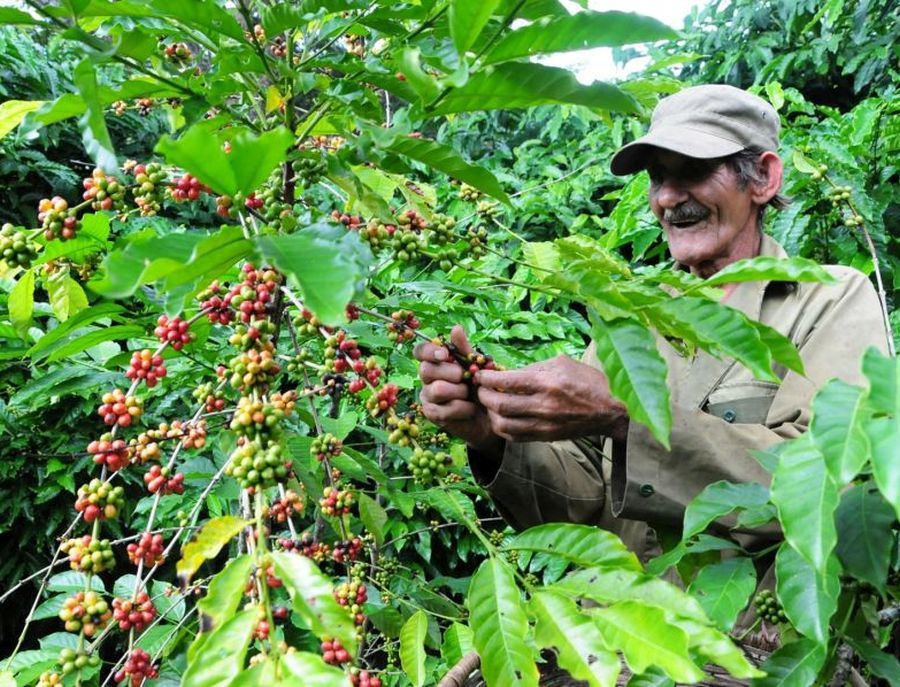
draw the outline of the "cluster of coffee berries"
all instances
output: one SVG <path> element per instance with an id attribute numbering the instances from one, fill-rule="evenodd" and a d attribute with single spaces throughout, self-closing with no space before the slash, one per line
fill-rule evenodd
<path id="1" fill-rule="evenodd" d="M 432 232 L 432 243 L 439 245 L 444 245 L 454 241 L 458 238 L 455 233 L 456 221 L 454 217 L 435 212 L 429 226 Z"/>
<path id="2" fill-rule="evenodd" d="M 391 313 L 392 322 L 387 324 L 388 338 L 395 343 L 402 343 L 411 340 L 415 337 L 414 331 L 420 327 L 420 322 L 411 311 L 405 310 L 401 310 Z"/>
<path id="3" fill-rule="evenodd" d="M 85 522 L 91 523 L 95 520 L 115 519 L 124 503 L 124 488 L 120 486 L 113 486 L 95 477 L 87 484 L 79 487 L 75 504 L 75 510 L 83 515 Z"/>
<path id="4" fill-rule="evenodd" d="M 58 615 L 65 624 L 66 631 L 74 633 L 83 633 L 85 637 L 91 638 L 99 631 L 103 630 L 112 616 L 108 603 L 96 591 L 80 591 L 64 601 Z"/>
<path id="5" fill-rule="evenodd" d="M 266 513 L 267 517 L 279 523 L 285 523 L 294 513 L 302 511 L 305 505 L 302 496 L 293 490 L 286 490 L 285 494 L 269 506 Z"/>
<path id="6" fill-rule="evenodd" d="M 316 437 L 313 441 L 310 447 L 310 453 L 320 462 L 333 456 L 337 456 L 341 454 L 343 447 L 342 441 L 330 433 Z"/>
<path id="7" fill-rule="evenodd" d="M 365 40 L 362 35 L 347 34 L 343 37 L 346 51 L 347 52 L 361 59 L 365 56 Z"/>
<path id="8" fill-rule="evenodd" d="M 52 199 L 42 199 L 39 203 L 37 220 L 41 222 L 45 238 L 49 241 L 58 238 L 63 241 L 75 238 L 79 222 L 74 209 L 69 209 L 67 200 L 55 195 Z"/>
<path id="9" fill-rule="evenodd" d="M 399 387 L 392 383 L 387 383 L 377 393 L 366 401 L 366 406 L 372 417 L 376 417 L 394 407 L 397 402 L 399 391 Z"/>
<path id="10" fill-rule="evenodd" d="M 137 632 L 141 632 L 155 619 L 157 612 L 146 591 L 141 591 L 136 596 L 134 601 L 116 598 L 113 602 L 113 618 L 118 624 L 120 630 L 127 631 L 133 629 Z"/>
<path id="11" fill-rule="evenodd" d="M 361 537 L 354 537 L 353 539 L 347 540 L 342 540 L 335 543 L 332 548 L 332 552 L 331 556 L 333 561 L 337 563 L 347 563 L 355 561 L 358 557 L 363 548 L 363 541 Z"/>
<path id="12" fill-rule="evenodd" d="M 323 654 L 323 659 L 326 663 L 334 665 L 340 665 L 350 662 L 351 658 L 350 654 L 343 646 L 339 640 L 335 639 L 327 639 L 322 642 L 320 647 Z"/>
<path id="13" fill-rule="evenodd" d="M 844 226 L 848 228 L 852 228 L 863 225 L 864 221 L 861 215 L 854 213 L 844 218 Z"/>
<path id="14" fill-rule="evenodd" d="M 351 687 L 383 687 L 379 677 L 370 674 L 370 672 L 366 670 L 356 671 L 358 670 L 352 670 L 350 676 Z"/>
<path id="15" fill-rule="evenodd" d="M 205 447 L 207 435 L 207 424 L 205 419 L 187 421 L 175 420 L 171 424 L 161 423 L 156 430 L 151 430 L 139 436 L 139 441 L 144 437 L 153 440 L 179 439 L 182 446 L 188 449 Z M 147 461 L 142 457 L 142 463 Z"/>
<path id="16" fill-rule="evenodd" d="M 230 306 L 231 299 L 227 294 L 224 298 L 219 295 L 223 290 L 218 281 L 213 281 L 208 288 L 198 295 L 198 299 L 201 300 L 201 308 L 205 311 L 210 322 L 226 325 L 230 323 L 234 318 L 234 312 Z"/>
<path id="17" fill-rule="evenodd" d="M 100 666 L 101 660 L 99 656 L 95 655 L 89 655 L 85 652 L 76 650 L 71 648 L 66 648 L 61 650 L 58 660 L 63 675 L 68 675 L 88 667 L 95 668 Z"/>
<path id="18" fill-rule="evenodd" d="M 188 173 L 186 173 L 176 180 L 174 185 L 169 188 L 170 194 L 173 200 L 177 202 L 181 202 L 189 200 L 193 201 L 199 199 L 201 193 L 210 191 L 210 189 L 203 184 L 195 177 Z"/>
<path id="19" fill-rule="evenodd" d="M 409 262 L 415 260 L 427 250 L 427 243 L 423 236 L 411 230 L 397 230 L 393 236 L 390 244 L 396 258 L 402 262 Z"/>
<path id="20" fill-rule="evenodd" d="M 261 349 L 252 349 L 242 353 L 232 359 L 229 364 L 231 386 L 240 390 L 247 390 L 254 387 L 261 388 L 266 388 L 280 371 L 280 367 L 274 356 L 274 347 L 270 341 L 261 346 Z"/>
<path id="21" fill-rule="evenodd" d="M 167 370 L 164 364 L 162 356 L 154 353 L 149 349 L 133 352 L 129 368 L 125 373 L 128 378 L 132 380 L 142 380 L 151 388 L 156 386 L 158 380 L 166 376 Z"/>
<path id="22" fill-rule="evenodd" d="M 443 271 L 448 272 L 454 267 L 459 257 L 459 251 L 451 247 L 445 247 L 438 250 L 434 257 L 438 264 L 438 265 Z"/>
<path id="23" fill-rule="evenodd" d="M 500 214 L 500 209 L 498 204 L 492 201 L 482 200 L 477 203 L 476 210 L 477 215 L 482 221 L 489 222 L 495 218 Z"/>
<path id="24" fill-rule="evenodd" d="M 240 398 L 233 418 L 229 428 L 240 436 L 259 438 L 273 438 L 281 435 L 281 421 L 290 414 L 294 404 L 295 392 L 287 392 L 288 398 L 287 402 L 282 395 L 278 394 L 278 406 L 273 402 L 266 402 L 245 396 Z"/>
<path id="25" fill-rule="evenodd" d="M 417 423 L 415 413 L 406 415 L 390 414 L 387 420 L 387 426 L 391 430 L 388 437 L 388 442 L 403 447 L 410 446 L 414 440 L 418 438 L 420 434 L 420 429 Z"/>
<path id="26" fill-rule="evenodd" d="M 487 229 L 483 226 L 469 227 L 466 234 L 470 253 L 474 258 L 478 258 L 482 256 L 486 253 L 486 248 L 488 240 L 488 234 Z"/>
<path id="27" fill-rule="evenodd" d="M 194 55 L 188 45 L 182 42 L 175 42 L 164 46 L 163 50 L 163 54 L 167 60 L 177 65 L 182 66 L 191 60 Z"/>
<path id="28" fill-rule="evenodd" d="M 299 540 L 294 540 L 286 538 L 279 539 L 278 543 L 284 551 L 295 552 L 318 563 L 325 561 L 331 554 L 331 548 L 327 543 L 319 541 L 314 541 L 311 535 L 304 533 Z"/>
<path id="29" fill-rule="evenodd" d="M 810 175 L 811 179 L 816 180 L 821 180 L 828 171 L 828 167 L 824 164 L 819 164 L 821 165 L 816 165 L 814 171 Z"/>
<path id="30" fill-rule="evenodd" d="M 293 319 L 293 324 L 296 328 L 298 334 L 302 336 L 312 336 L 318 334 L 322 323 L 319 318 L 306 308 L 303 308 L 300 314 Z"/>
<path id="31" fill-rule="evenodd" d="M 143 477 L 146 486 L 149 492 L 154 494 L 158 493 L 162 496 L 169 494 L 182 494 L 184 491 L 184 476 L 181 472 L 172 475 L 167 467 L 162 467 L 159 465 L 153 465 Z"/>
<path id="32" fill-rule="evenodd" d="M 787 623 L 788 619 L 780 603 L 771 590 L 762 590 L 754 597 L 754 604 L 757 614 L 763 620 L 772 624 Z"/>
<path id="33" fill-rule="evenodd" d="M 493 370 L 497 368 L 492 356 L 481 353 L 476 351 L 465 356 L 459 361 L 463 368 L 463 380 L 473 380 L 476 373 L 482 370 Z"/>
<path id="34" fill-rule="evenodd" d="M 362 606 L 367 600 L 367 589 L 365 583 L 360 579 L 355 578 L 350 581 L 341 583 L 334 589 L 334 597 L 341 606 L 347 608 L 356 625 L 362 625 L 365 621 L 365 616 L 362 612 Z"/>
<path id="35" fill-rule="evenodd" d="M 130 679 L 130 687 L 142 687 L 145 680 L 149 680 L 158 677 L 158 669 L 152 664 L 150 656 L 145 650 L 138 648 L 134 648 L 125 663 L 122 669 L 115 673 L 114 678 L 115 682 L 120 683 Z"/>
<path id="36" fill-rule="evenodd" d="M 227 219 L 233 219 L 238 217 L 238 208 L 233 197 L 228 195 L 216 196 L 216 214 Z"/>
<path id="37" fill-rule="evenodd" d="M 226 401 L 224 395 L 221 391 L 217 391 L 212 383 L 203 383 L 194 390 L 193 395 L 195 399 L 204 403 L 205 412 L 210 413 L 221 411 L 226 407 Z"/>
<path id="38" fill-rule="evenodd" d="M 833 207 L 837 207 L 843 203 L 850 200 L 852 191 L 852 187 L 846 186 L 834 186 L 828 195 Z"/>
<path id="39" fill-rule="evenodd" d="M 452 464 L 452 460 L 449 454 L 442 452 L 435 452 L 417 447 L 414 451 L 409 463 L 416 483 L 429 484 L 436 478 L 441 478 L 446 476 L 448 471 L 448 466 Z"/>
<path id="40" fill-rule="evenodd" d="M 53 671 L 46 671 L 40 674 L 36 687 L 62 687 L 63 683 L 63 678 L 61 674 Z M 73 671 L 74 669 L 74 663 L 73 665 Z"/>
<path id="41" fill-rule="evenodd" d="M 98 465 L 105 465 L 110 471 L 115 472 L 129 465 L 131 460 L 132 451 L 122 439 L 113 439 L 111 434 L 108 433 L 101 436 L 100 440 L 91 441 L 87 448 L 87 452 L 93 455 L 93 462 Z"/>
<path id="42" fill-rule="evenodd" d="M 61 549 L 68 557 L 71 569 L 88 573 L 99 573 L 114 568 L 115 561 L 109 540 L 101 540 L 95 539 L 89 534 L 78 538 L 70 539 L 62 544 Z"/>
<path id="43" fill-rule="evenodd" d="M 105 210 L 115 210 L 120 211 L 125 210 L 125 187 L 116 176 L 108 176 L 101 168 L 93 169 L 92 175 L 82 181 L 84 191 L 81 197 L 86 201 L 90 201 L 92 209 L 96 211 Z"/>
<path id="44" fill-rule="evenodd" d="M 479 200 L 482 195 L 480 191 L 464 182 L 460 184 L 459 194 L 459 198 L 468 202 L 475 202 Z"/>
<path id="45" fill-rule="evenodd" d="M 162 565 L 165 560 L 164 554 L 165 546 L 163 535 L 144 532 L 137 542 L 128 544 L 126 550 L 130 561 L 136 566 L 142 562 L 146 566 L 151 567 L 155 565 Z"/>
<path id="46" fill-rule="evenodd" d="M 0 229 L 0 259 L 6 262 L 7 266 L 11 268 L 20 267 L 27 269 L 38 256 L 37 244 L 30 240 L 23 232 L 19 231 L 11 224 L 5 222 Z"/>
<path id="47" fill-rule="evenodd" d="M 299 186 L 306 188 L 310 187 L 317 183 L 327 172 L 327 161 L 324 155 L 316 151 L 302 152 L 299 157 L 292 162 L 292 169 Z"/>
<path id="48" fill-rule="evenodd" d="M 264 319 L 267 315 L 268 309 L 281 282 L 281 275 L 271 268 L 255 269 L 252 264 L 246 263 L 243 268 L 245 275 L 244 281 L 234 286 L 223 300 L 223 305 L 237 309 L 244 323 L 249 323 L 255 319 Z"/>
<path id="49" fill-rule="evenodd" d="M 259 487 L 265 488 L 286 481 L 291 473 L 292 463 L 281 443 L 268 443 L 264 446 L 260 441 L 250 441 L 245 437 L 241 437 L 238 441 L 238 446 L 232 454 L 224 472 L 237 479 L 242 488 Z"/>
<path id="50" fill-rule="evenodd" d="M 276 329 L 275 324 L 265 318 L 261 320 L 253 320 L 248 324 L 240 324 L 235 327 L 233 333 L 229 338 L 229 343 L 239 349 L 246 350 L 256 347 L 261 343 L 268 342 L 275 333 Z"/>
<path id="51" fill-rule="evenodd" d="M 350 226 L 348 228 L 357 230 L 361 239 L 368 244 L 372 249 L 376 253 L 390 244 L 392 238 L 396 232 L 396 225 L 392 224 L 387 224 L 377 219 L 372 219 L 364 226 L 360 225 Z"/>
<path id="52" fill-rule="evenodd" d="M 166 315 L 161 315 L 158 320 L 153 334 L 163 343 L 168 343 L 175 351 L 180 351 L 184 346 L 192 341 L 193 335 L 189 333 L 190 322 L 183 319 L 177 316 L 170 320 Z"/>
<path id="53" fill-rule="evenodd" d="M 139 115 L 143 117 L 149 116 L 154 106 L 154 102 L 152 98 L 137 98 L 135 102 L 135 107 L 137 110 Z"/>
<path id="54" fill-rule="evenodd" d="M 115 389 L 102 395 L 102 403 L 98 408 L 98 414 L 107 425 L 116 425 L 122 427 L 129 427 L 134 419 L 139 418 L 143 412 L 141 400 L 131 396 L 126 396 L 122 389 Z"/>
<path id="55" fill-rule="evenodd" d="M 159 163 L 152 162 L 145 165 L 141 164 L 135 165 L 132 171 L 135 178 L 135 186 L 131 191 L 142 216 L 154 216 L 161 210 L 164 194 L 166 174 L 162 167 Z"/>
<path id="56" fill-rule="evenodd" d="M 319 503 L 322 513 L 327 516 L 339 516 L 349 514 L 351 510 L 354 500 L 354 496 L 351 490 L 342 488 L 337 484 L 334 486 L 326 486 L 323 491 L 323 495 Z"/>

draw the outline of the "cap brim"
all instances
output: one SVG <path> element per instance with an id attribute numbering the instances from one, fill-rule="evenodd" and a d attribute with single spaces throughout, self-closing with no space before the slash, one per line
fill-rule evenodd
<path id="1" fill-rule="evenodd" d="M 708 159 L 731 155 L 744 149 L 743 144 L 697 129 L 681 126 L 669 128 L 660 128 L 622 147 L 613 157 L 610 163 L 610 169 L 613 174 L 619 176 L 631 174 L 646 169 L 650 154 L 656 149 L 663 149 L 689 157 L 701 159 Z"/>

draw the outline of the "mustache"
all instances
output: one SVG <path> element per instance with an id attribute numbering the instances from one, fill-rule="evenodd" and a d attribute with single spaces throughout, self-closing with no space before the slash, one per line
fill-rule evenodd
<path id="1" fill-rule="evenodd" d="M 687 202 L 677 207 L 664 210 L 663 216 L 663 220 L 668 223 L 690 223 L 702 221 L 710 215 L 710 210 L 695 202 Z"/>

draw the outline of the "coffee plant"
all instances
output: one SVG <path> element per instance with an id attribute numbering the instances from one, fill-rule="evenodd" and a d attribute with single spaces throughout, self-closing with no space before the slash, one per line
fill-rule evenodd
<path id="1" fill-rule="evenodd" d="M 526 178 L 522 188 L 434 137 L 458 115 L 546 105 L 580 107 L 631 128 L 672 82 L 580 85 L 569 72 L 529 61 L 533 56 L 588 47 L 675 38 L 672 30 L 649 18 L 614 12 L 568 13 L 554 1 L 326 2 L 71 0 L 0 8 L 0 21 L 60 41 L 76 56 L 71 91 L 52 98 L 3 102 L 0 131 L 38 131 L 76 119 L 91 167 L 79 182 L 36 199 L 29 215 L 0 229 L 0 277 L 5 292 L 2 359 L 22 367 L 27 382 L 2 409 L 16 423 L 33 411 L 57 412 L 61 428 L 46 470 L 62 472 L 68 512 L 46 566 L 0 595 L 37 592 L 0 668 L 0 685 L 431 685 L 476 651 L 487 685 L 537 685 L 541 650 L 553 650 L 561 667 L 592 685 L 615 685 L 623 666 L 658 685 L 703 680 L 707 663 L 760 684 L 808 684 L 844 669 L 852 651 L 878 676 L 892 681 L 900 667 L 885 651 L 897 613 L 897 461 L 897 360 L 871 352 L 863 363 L 870 389 L 832 383 L 819 394 L 810 433 L 779 448 L 772 487 L 712 484 L 687 512 L 683 542 L 645 568 L 614 535 L 586 525 L 550 524 L 515 535 L 505 531 L 466 469 L 464 447 L 425 419 L 417 402 L 411 349 L 419 340 L 443 344 L 467 374 L 577 349 L 588 335 L 630 415 L 666 445 L 672 422 L 664 361 L 655 352 L 654 334 L 742 362 L 761 379 L 775 381 L 773 362 L 802 373 L 802 361 L 784 336 L 716 302 L 718 284 L 765 279 L 831 281 L 829 273 L 809 259 L 744 261 L 703 282 L 653 263 L 655 234 L 627 225 L 624 217 L 639 195 L 640 178 L 626 186 L 602 234 L 560 230 L 546 236 L 524 227 L 553 181 Z M 756 598 L 760 624 L 790 624 L 781 647 L 759 670 L 727 635 L 757 585 L 749 554 L 709 564 L 682 590 L 657 574 L 732 545 L 702 530 L 734 509 L 758 527 L 777 517 L 786 535 L 776 557 L 777 586 Z M 793 157 L 797 172 L 831 188 L 828 197 L 848 228 L 880 231 L 810 146 Z M 110 132 L 122 117 L 154 117 L 168 128 L 132 159 L 122 158 Z M 445 337 L 455 322 L 466 324 L 480 350 L 458 351 Z M 797 495 L 798 478 L 818 485 Z M 617 254 L 627 243 L 634 265 Z"/>

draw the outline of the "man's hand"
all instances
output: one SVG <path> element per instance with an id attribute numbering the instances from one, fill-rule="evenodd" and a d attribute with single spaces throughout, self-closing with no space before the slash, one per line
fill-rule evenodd
<path id="1" fill-rule="evenodd" d="M 446 347 L 428 343 L 422 343 L 415 347 L 414 354 L 421 363 L 419 374 L 424 386 L 420 398 L 425 416 L 440 427 L 463 439 L 474 449 L 488 453 L 498 452 L 502 447 L 502 441 L 492 432 L 486 409 L 474 397 L 472 387 L 463 380 L 463 369 L 455 360 Z M 474 352 L 461 326 L 455 326 L 451 332 L 451 342 L 463 356 Z"/>
<path id="2" fill-rule="evenodd" d="M 483 370 L 477 373 L 478 398 L 487 411 L 493 433 L 513 442 L 549 441 L 593 435 L 604 435 L 623 442 L 627 438 L 628 420 L 624 405 L 610 397 L 608 379 L 600 370 L 564 356 L 559 356 L 550 360 L 533 364 L 517 370 L 501 371 Z"/>

